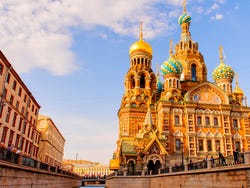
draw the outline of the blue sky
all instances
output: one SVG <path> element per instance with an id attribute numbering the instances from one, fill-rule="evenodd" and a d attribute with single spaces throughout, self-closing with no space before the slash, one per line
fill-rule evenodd
<path id="1" fill-rule="evenodd" d="M 169 57 L 169 40 L 173 39 L 174 44 L 179 43 L 181 29 L 177 21 L 182 12 L 182 0 L 136 0 L 132 1 L 124 0 L 41 0 L 37 1 L 29 0 L 3 0 L 0 4 L 0 46 L 2 51 L 15 68 L 41 106 L 40 113 L 51 117 L 66 139 L 64 158 L 69 159 L 75 159 L 77 154 L 79 159 L 91 160 L 107 164 L 116 148 L 116 143 L 118 136 L 118 120 L 117 113 L 124 90 L 124 77 L 129 67 L 129 47 L 138 39 L 139 31 L 139 22 L 143 20 L 143 27 L 144 39 L 153 47 L 153 60 L 152 69 L 156 71 L 156 64 L 160 65 Z M 199 50 L 203 54 L 209 73 L 208 80 L 213 82 L 211 74 L 213 70 L 219 63 L 219 46 L 223 45 L 225 62 L 233 68 L 235 72 L 239 74 L 239 86 L 244 90 L 246 97 L 250 97 L 249 79 L 248 75 L 250 71 L 249 64 L 250 24 L 248 20 L 250 8 L 249 0 L 187 0 L 187 9 L 192 18 L 190 30 L 194 41 L 199 42 Z"/>

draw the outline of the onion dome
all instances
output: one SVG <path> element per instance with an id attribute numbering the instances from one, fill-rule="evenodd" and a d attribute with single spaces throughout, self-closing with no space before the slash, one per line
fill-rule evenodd
<path id="1" fill-rule="evenodd" d="M 238 75 L 236 75 L 236 86 L 234 92 L 233 91 L 234 94 L 243 96 L 244 94 L 243 90 L 238 86 Z"/>
<path id="2" fill-rule="evenodd" d="M 142 24 L 141 22 L 140 29 L 140 39 L 136 42 L 131 45 L 129 52 L 130 55 L 134 52 L 140 51 L 148 53 L 151 55 L 152 55 L 152 49 L 150 45 L 146 42 L 143 39 L 142 28 Z"/>
<path id="3" fill-rule="evenodd" d="M 178 22 L 181 26 L 183 23 L 190 23 L 191 22 L 191 18 L 189 14 L 188 16 L 185 12 L 179 17 Z"/>
<path id="4" fill-rule="evenodd" d="M 183 23 L 190 23 L 191 21 L 191 19 L 190 15 L 187 15 L 186 11 L 187 13 L 186 8 L 186 0 L 184 0 L 183 3 L 183 14 L 179 17 L 178 22 L 181 26 Z"/>
<path id="5" fill-rule="evenodd" d="M 129 52 L 129 54 L 132 54 L 133 52 L 142 51 L 148 53 L 152 55 L 152 50 L 151 46 L 142 39 L 140 39 L 140 40 L 131 45 Z"/>
<path id="6" fill-rule="evenodd" d="M 181 74 L 182 72 L 182 64 L 177 60 L 172 57 L 171 57 L 166 61 L 165 61 L 161 67 L 161 71 L 163 75 L 170 74 Z"/>
<path id="7" fill-rule="evenodd" d="M 179 76 L 182 72 L 182 65 L 179 61 L 174 58 L 172 52 L 173 54 L 172 49 L 172 40 L 170 40 L 170 56 L 168 60 L 164 62 L 162 66 L 161 67 L 161 72 L 163 75 L 170 74 L 179 74 Z"/>
<path id="8" fill-rule="evenodd" d="M 162 84 L 159 80 L 157 83 L 157 92 L 160 93 L 162 92 L 162 88 L 163 88 Z"/>
<path id="9" fill-rule="evenodd" d="M 214 70 L 212 74 L 213 78 L 215 81 L 219 79 L 227 79 L 231 81 L 233 80 L 234 76 L 234 72 L 232 68 L 224 63 L 222 53 L 222 47 L 220 47 L 220 65 L 214 69 Z"/>

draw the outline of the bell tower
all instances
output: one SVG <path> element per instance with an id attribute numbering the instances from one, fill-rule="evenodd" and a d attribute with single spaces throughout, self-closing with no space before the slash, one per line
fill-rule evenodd
<path id="1" fill-rule="evenodd" d="M 156 84 L 157 80 L 155 75 L 151 67 L 152 59 L 152 48 L 148 43 L 144 41 L 143 37 L 142 28 L 142 22 L 140 25 L 140 33 L 139 40 L 132 44 L 129 51 L 130 59 L 130 67 L 125 77 L 125 92 L 121 102 L 121 105 L 118 114 L 120 122 L 120 135 L 123 136 L 129 136 L 127 137 L 135 136 L 141 128 L 147 111 L 147 104 L 152 96 L 156 91 Z M 154 102 L 154 96 L 152 100 Z"/>
<path id="2" fill-rule="evenodd" d="M 191 17 L 187 14 L 186 5 L 186 1 L 184 0 L 183 3 L 183 14 L 179 17 L 178 21 L 181 27 L 182 31 L 179 43 L 175 45 L 175 58 L 179 60 L 181 63 L 183 67 L 183 69 L 181 77 L 181 86 L 184 91 L 186 91 L 195 86 L 199 83 L 205 81 L 207 81 L 207 68 L 204 61 L 203 55 L 199 52 L 198 47 L 198 43 L 193 41 L 191 37 L 191 34 L 189 30 L 191 22 Z"/>

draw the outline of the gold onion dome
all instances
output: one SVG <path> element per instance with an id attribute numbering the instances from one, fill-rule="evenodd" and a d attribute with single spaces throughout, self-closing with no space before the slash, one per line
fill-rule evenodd
<path id="1" fill-rule="evenodd" d="M 242 95 L 243 97 L 244 93 L 243 91 L 238 85 L 238 76 L 236 73 L 236 86 L 233 93 L 237 95 Z"/>
<path id="2" fill-rule="evenodd" d="M 215 68 L 212 74 L 213 78 L 215 81 L 221 79 L 230 79 L 228 80 L 232 81 L 234 77 L 234 72 L 231 66 L 225 64 L 223 60 L 222 51 L 222 47 L 220 47 L 220 65 Z"/>
<path id="3" fill-rule="evenodd" d="M 143 40 L 142 28 L 142 24 L 141 23 L 140 30 L 140 39 L 131 45 L 129 52 L 130 56 L 133 52 L 137 52 L 139 51 L 149 53 L 151 55 L 152 55 L 152 51 L 153 52 L 151 47 L 148 43 Z"/>

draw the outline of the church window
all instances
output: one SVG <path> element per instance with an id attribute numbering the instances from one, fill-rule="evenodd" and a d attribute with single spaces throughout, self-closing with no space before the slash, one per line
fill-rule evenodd
<path id="1" fill-rule="evenodd" d="M 173 87 L 172 86 L 172 80 L 170 78 L 169 83 L 169 88 Z"/>
<path id="2" fill-rule="evenodd" d="M 135 80 L 133 75 L 131 78 L 131 89 L 134 89 L 135 85 Z"/>
<path id="3" fill-rule="evenodd" d="M 199 151 L 203 151 L 203 140 L 201 138 L 198 143 L 199 143 Z"/>
<path id="4" fill-rule="evenodd" d="M 233 119 L 233 126 L 234 128 L 238 128 L 238 124 L 237 119 Z"/>
<path id="5" fill-rule="evenodd" d="M 196 72 L 196 65 L 194 64 L 191 65 L 192 81 L 197 81 Z"/>
<path id="6" fill-rule="evenodd" d="M 240 143 L 241 142 L 237 141 L 235 143 L 235 149 L 239 150 L 237 151 L 240 152 Z"/>
<path id="7" fill-rule="evenodd" d="M 175 123 L 176 125 L 180 124 L 179 116 L 177 115 L 175 115 Z"/>
<path id="8" fill-rule="evenodd" d="M 214 125 L 217 126 L 218 126 L 218 118 L 216 116 L 214 119 Z"/>
<path id="9" fill-rule="evenodd" d="M 207 151 L 212 151 L 212 141 L 211 140 L 207 140 Z"/>
<path id="10" fill-rule="evenodd" d="M 216 140 L 215 143 L 216 150 L 217 152 L 220 151 L 220 140 Z"/>
<path id="11" fill-rule="evenodd" d="M 142 75 L 140 77 L 140 88 L 145 88 L 145 77 L 146 76 Z"/>
<path id="12" fill-rule="evenodd" d="M 198 125 L 201 125 L 202 123 L 202 118 L 203 117 L 199 116 L 198 115 L 197 120 Z"/>
<path id="13" fill-rule="evenodd" d="M 180 139 L 176 139 L 176 151 L 180 151 L 181 147 L 181 143 Z"/>
<path id="14" fill-rule="evenodd" d="M 206 125 L 210 125 L 210 118 L 208 117 L 206 117 Z"/>

